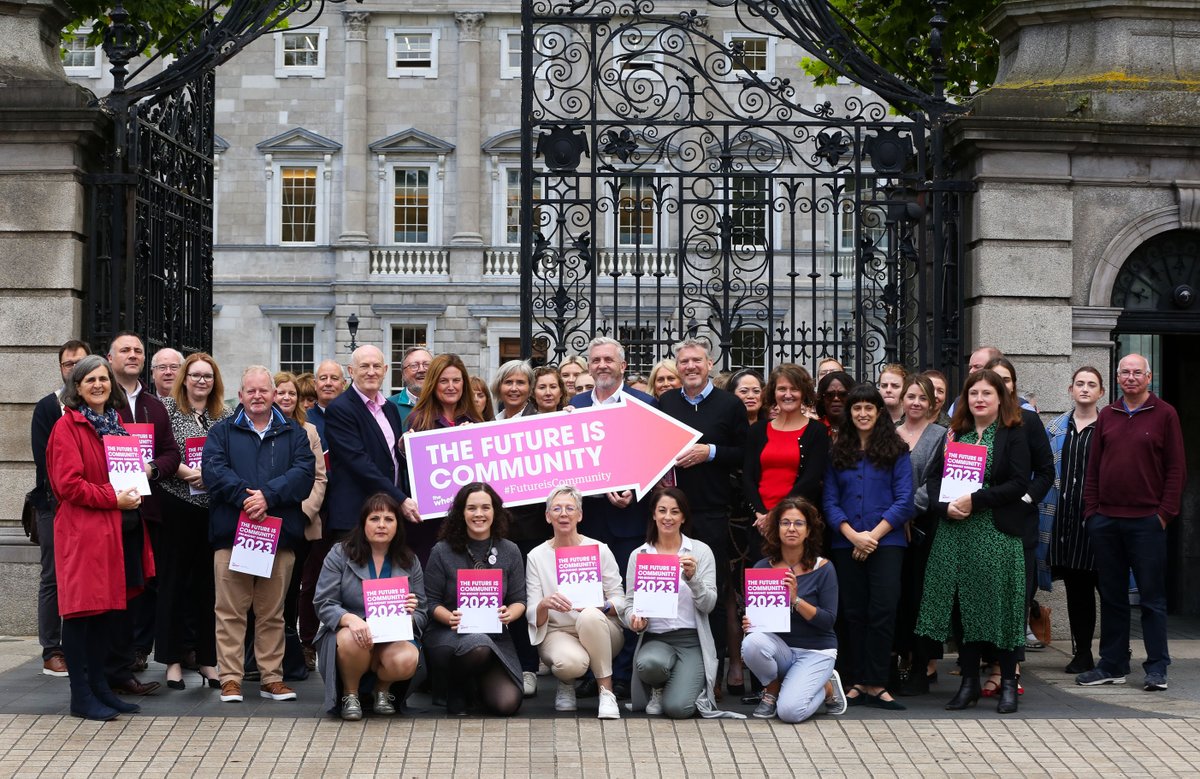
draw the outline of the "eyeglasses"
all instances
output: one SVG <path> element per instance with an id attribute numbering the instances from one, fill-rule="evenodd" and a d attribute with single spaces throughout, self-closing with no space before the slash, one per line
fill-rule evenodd
<path id="1" fill-rule="evenodd" d="M 187 377 L 197 383 L 207 383 L 214 380 L 214 374 L 196 374 L 188 373 Z"/>
<path id="2" fill-rule="evenodd" d="M 71 361 L 69 360 L 60 362 L 60 367 L 67 370 L 72 369 L 77 365 L 78 365 L 80 361 Z"/>
<path id="3" fill-rule="evenodd" d="M 801 528 L 806 527 L 808 523 L 806 520 L 781 520 L 778 526 L 782 529 Z"/>
<path id="4" fill-rule="evenodd" d="M 163 364 L 152 366 L 152 371 L 160 371 L 164 370 L 177 371 L 181 369 L 182 365 L 178 363 L 172 364 Z"/>
<path id="5" fill-rule="evenodd" d="M 569 515 L 577 513 L 580 510 L 575 506 L 554 506 L 549 509 L 550 513 L 557 515 L 562 515 L 564 514 Z"/>
<path id="6" fill-rule="evenodd" d="M 402 370 L 416 369 L 414 370 L 427 369 L 431 366 L 431 362 L 427 361 L 421 362 L 412 362 L 402 366 Z"/>
<path id="7" fill-rule="evenodd" d="M 1145 376 L 1150 372 L 1139 369 L 1132 370 L 1128 369 L 1123 369 L 1118 372 L 1118 376 L 1123 378 L 1128 377 L 1141 378 Z"/>
<path id="8" fill-rule="evenodd" d="M 829 399 L 844 399 L 848 397 L 848 391 L 827 391 L 823 393 L 822 397 Z"/>

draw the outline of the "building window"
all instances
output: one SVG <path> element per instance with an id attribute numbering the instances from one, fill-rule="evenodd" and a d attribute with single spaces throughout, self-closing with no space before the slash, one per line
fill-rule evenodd
<path id="1" fill-rule="evenodd" d="M 731 335 L 731 342 L 729 350 L 729 362 L 732 368 L 739 370 L 745 368 L 756 369 L 761 375 L 766 376 L 767 349 L 766 334 L 762 329 L 745 327 L 735 330 Z"/>
<path id="2" fill-rule="evenodd" d="M 315 361 L 315 327 L 311 325 L 279 325 L 279 371 L 297 374 L 314 371 Z"/>
<path id="3" fill-rule="evenodd" d="M 404 387 L 403 376 L 403 358 L 407 349 L 415 347 L 428 348 L 427 327 L 422 325 L 392 325 L 391 330 L 391 387 L 396 393 Z"/>
<path id="4" fill-rule="evenodd" d="M 657 219 L 653 176 L 623 176 L 619 181 L 618 208 L 618 244 L 623 247 L 654 245 L 656 240 L 656 223 Z"/>
<path id="5" fill-rule="evenodd" d="M 614 46 L 615 52 L 614 64 L 620 71 L 622 78 L 660 78 L 663 64 L 663 49 L 668 49 L 678 41 L 663 41 L 662 37 L 667 35 L 682 36 L 678 32 L 650 29 L 641 27 L 624 30 L 616 37 Z"/>
<path id="6" fill-rule="evenodd" d="M 761 79 L 768 79 L 774 76 L 774 58 L 775 40 L 767 36 L 744 34 L 726 34 L 725 42 L 733 54 L 731 58 L 735 68 L 734 77 L 738 70 L 750 70 Z"/>
<path id="7" fill-rule="evenodd" d="M 848 179 L 838 204 L 837 212 L 839 249 L 844 252 L 853 252 L 857 250 L 857 240 L 860 234 L 875 247 L 882 251 L 887 251 L 886 215 L 885 206 L 872 206 L 870 201 L 882 199 L 883 193 L 876 190 L 874 179 L 864 179 L 860 181 Z M 856 190 L 859 207 L 856 214 Z"/>
<path id="8" fill-rule="evenodd" d="M 625 347 L 628 376 L 636 375 L 647 376 L 655 361 L 654 327 L 648 325 L 630 326 L 632 325 L 619 326 L 617 340 Z"/>
<path id="9" fill-rule="evenodd" d="M 436 30 L 421 29 L 417 30 L 388 29 L 388 78 L 413 77 L 436 78 L 438 66 L 438 47 L 440 32 Z"/>
<path id="10" fill-rule="evenodd" d="M 763 177 L 733 177 L 731 184 L 732 220 L 731 240 L 735 248 L 765 248 L 768 242 L 768 217 L 770 205 L 768 195 L 768 180 Z"/>
<path id="11" fill-rule="evenodd" d="M 430 240 L 430 189 L 429 182 L 430 172 L 427 166 L 415 167 L 395 166 L 394 171 L 393 240 L 395 244 L 428 244 Z"/>
<path id="12" fill-rule="evenodd" d="M 327 28 L 311 28 L 298 31 L 276 33 L 275 38 L 276 45 L 275 74 L 276 78 L 301 77 L 312 77 L 323 78 L 325 74 L 325 57 Z"/>
<path id="13" fill-rule="evenodd" d="M 522 49 L 522 33 L 518 30 L 502 30 L 500 34 L 501 52 L 500 75 L 501 79 L 519 79 L 521 75 Z M 546 39 L 544 35 L 535 35 L 533 62 L 534 71 L 545 61 Z"/>
<path id="14" fill-rule="evenodd" d="M 503 240 L 506 245 L 518 245 L 520 241 L 520 223 L 521 189 L 520 169 L 514 166 L 505 168 L 504 180 L 505 184 L 503 214 Z M 535 230 L 541 225 L 542 218 L 540 206 L 535 202 L 532 219 Z M 535 187 L 538 191 L 535 201 L 544 196 L 544 180 L 539 178 L 535 182 Z"/>
<path id="15" fill-rule="evenodd" d="M 80 31 L 65 37 L 62 42 L 63 62 L 64 69 L 67 75 L 75 77 L 90 78 L 102 78 L 102 72 L 101 47 L 96 45 L 90 45 L 87 40 L 91 31 Z"/>
<path id="16" fill-rule="evenodd" d="M 280 170 L 280 242 L 286 244 L 313 244 L 317 242 L 318 212 L 318 202 L 317 169 L 313 167 L 298 167 L 282 166 Z"/>

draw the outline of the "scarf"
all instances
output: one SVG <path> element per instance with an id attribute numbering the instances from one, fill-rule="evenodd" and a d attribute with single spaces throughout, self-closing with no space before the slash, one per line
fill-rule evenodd
<path id="1" fill-rule="evenodd" d="M 122 426 L 118 415 L 115 409 L 110 408 L 102 415 L 96 413 L 87 404 L 81 404 L 79 411 L 93 427 L 98 437 L 102 440 L 105 435 L 126 436 L 130 435 Z"/>

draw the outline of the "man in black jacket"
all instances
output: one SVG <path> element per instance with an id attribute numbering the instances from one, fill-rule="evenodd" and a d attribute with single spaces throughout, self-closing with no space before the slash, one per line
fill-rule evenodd
<path id="1" fill-rule="evenodd" d="M 687 339 L 676 345 L 673 350 L 683 387 L 679 390 L 668 390 L 659 399 L 660 410 L 702 433 L 700 440 L 677 458 L 675 470 L 676 483 L 687 495 L 692 515 L 692 535 L 712 548 L 716 567 L 718 596 L 716 605 L 709 617 L 718 659 L 724 656 L 727 641 L 725 598 L 729 575 L 729 521 L 733 496 L 733 474 L 742 464 L 749 425 L 744 403 L 733 394 L 716 388 L 709 376 L 713 364 L 705 344 L 697 339 Z"/>
<path id="2" fill-rule="evenodd" d="M 61 618 L 58 611 L 57 585 L 54 557 L 54 540 L 53 525 L 56 506 L 46 472 L 46 451 L 51 430 L 62 416 L 63 408 L 60 398 L 63 386 L 39 400 L 35 407 L 31 425 L 31 443 L 36 472 L 36 483 L 32 498 L 37 510 L 37 528 L 40 550 L 41 573 L 38 596 L 38 631 L 43 653 L 43 674 L 58 677 L 67 677 L 68 669 L 61 648 Z M 58 351 L 58 361 L 64 386 L 76 364 L 91 352 L 87 344 L 79 340 L 69 340 Z"/>

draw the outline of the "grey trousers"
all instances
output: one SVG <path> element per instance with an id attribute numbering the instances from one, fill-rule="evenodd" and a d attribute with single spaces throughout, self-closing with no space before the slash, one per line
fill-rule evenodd
<path id="1" fill-rule="evenodd" d="M 634 659 L 638 680 L 652 688 L 663 687 L 663 709 L 666 716 L 673 719 L 691 718 L 696 713 L 696 701 L 705 686 L 705 671 L 702 651 L 696 629 L 681 629 L 659 634 L 646 633 Z"/>
<path id="2" fill-rule="evenodd" d="M 62 621 L 59 613 L 54 548 L 54 511 L 46 509 L 39 509 L 37 520 L 40 548 L 41 573 L 38 594 L 38 626 L 39 642 L 43 650 L 43 659 L 48 659 L 52 654 L 61 653 L 61 631 Z"/>

